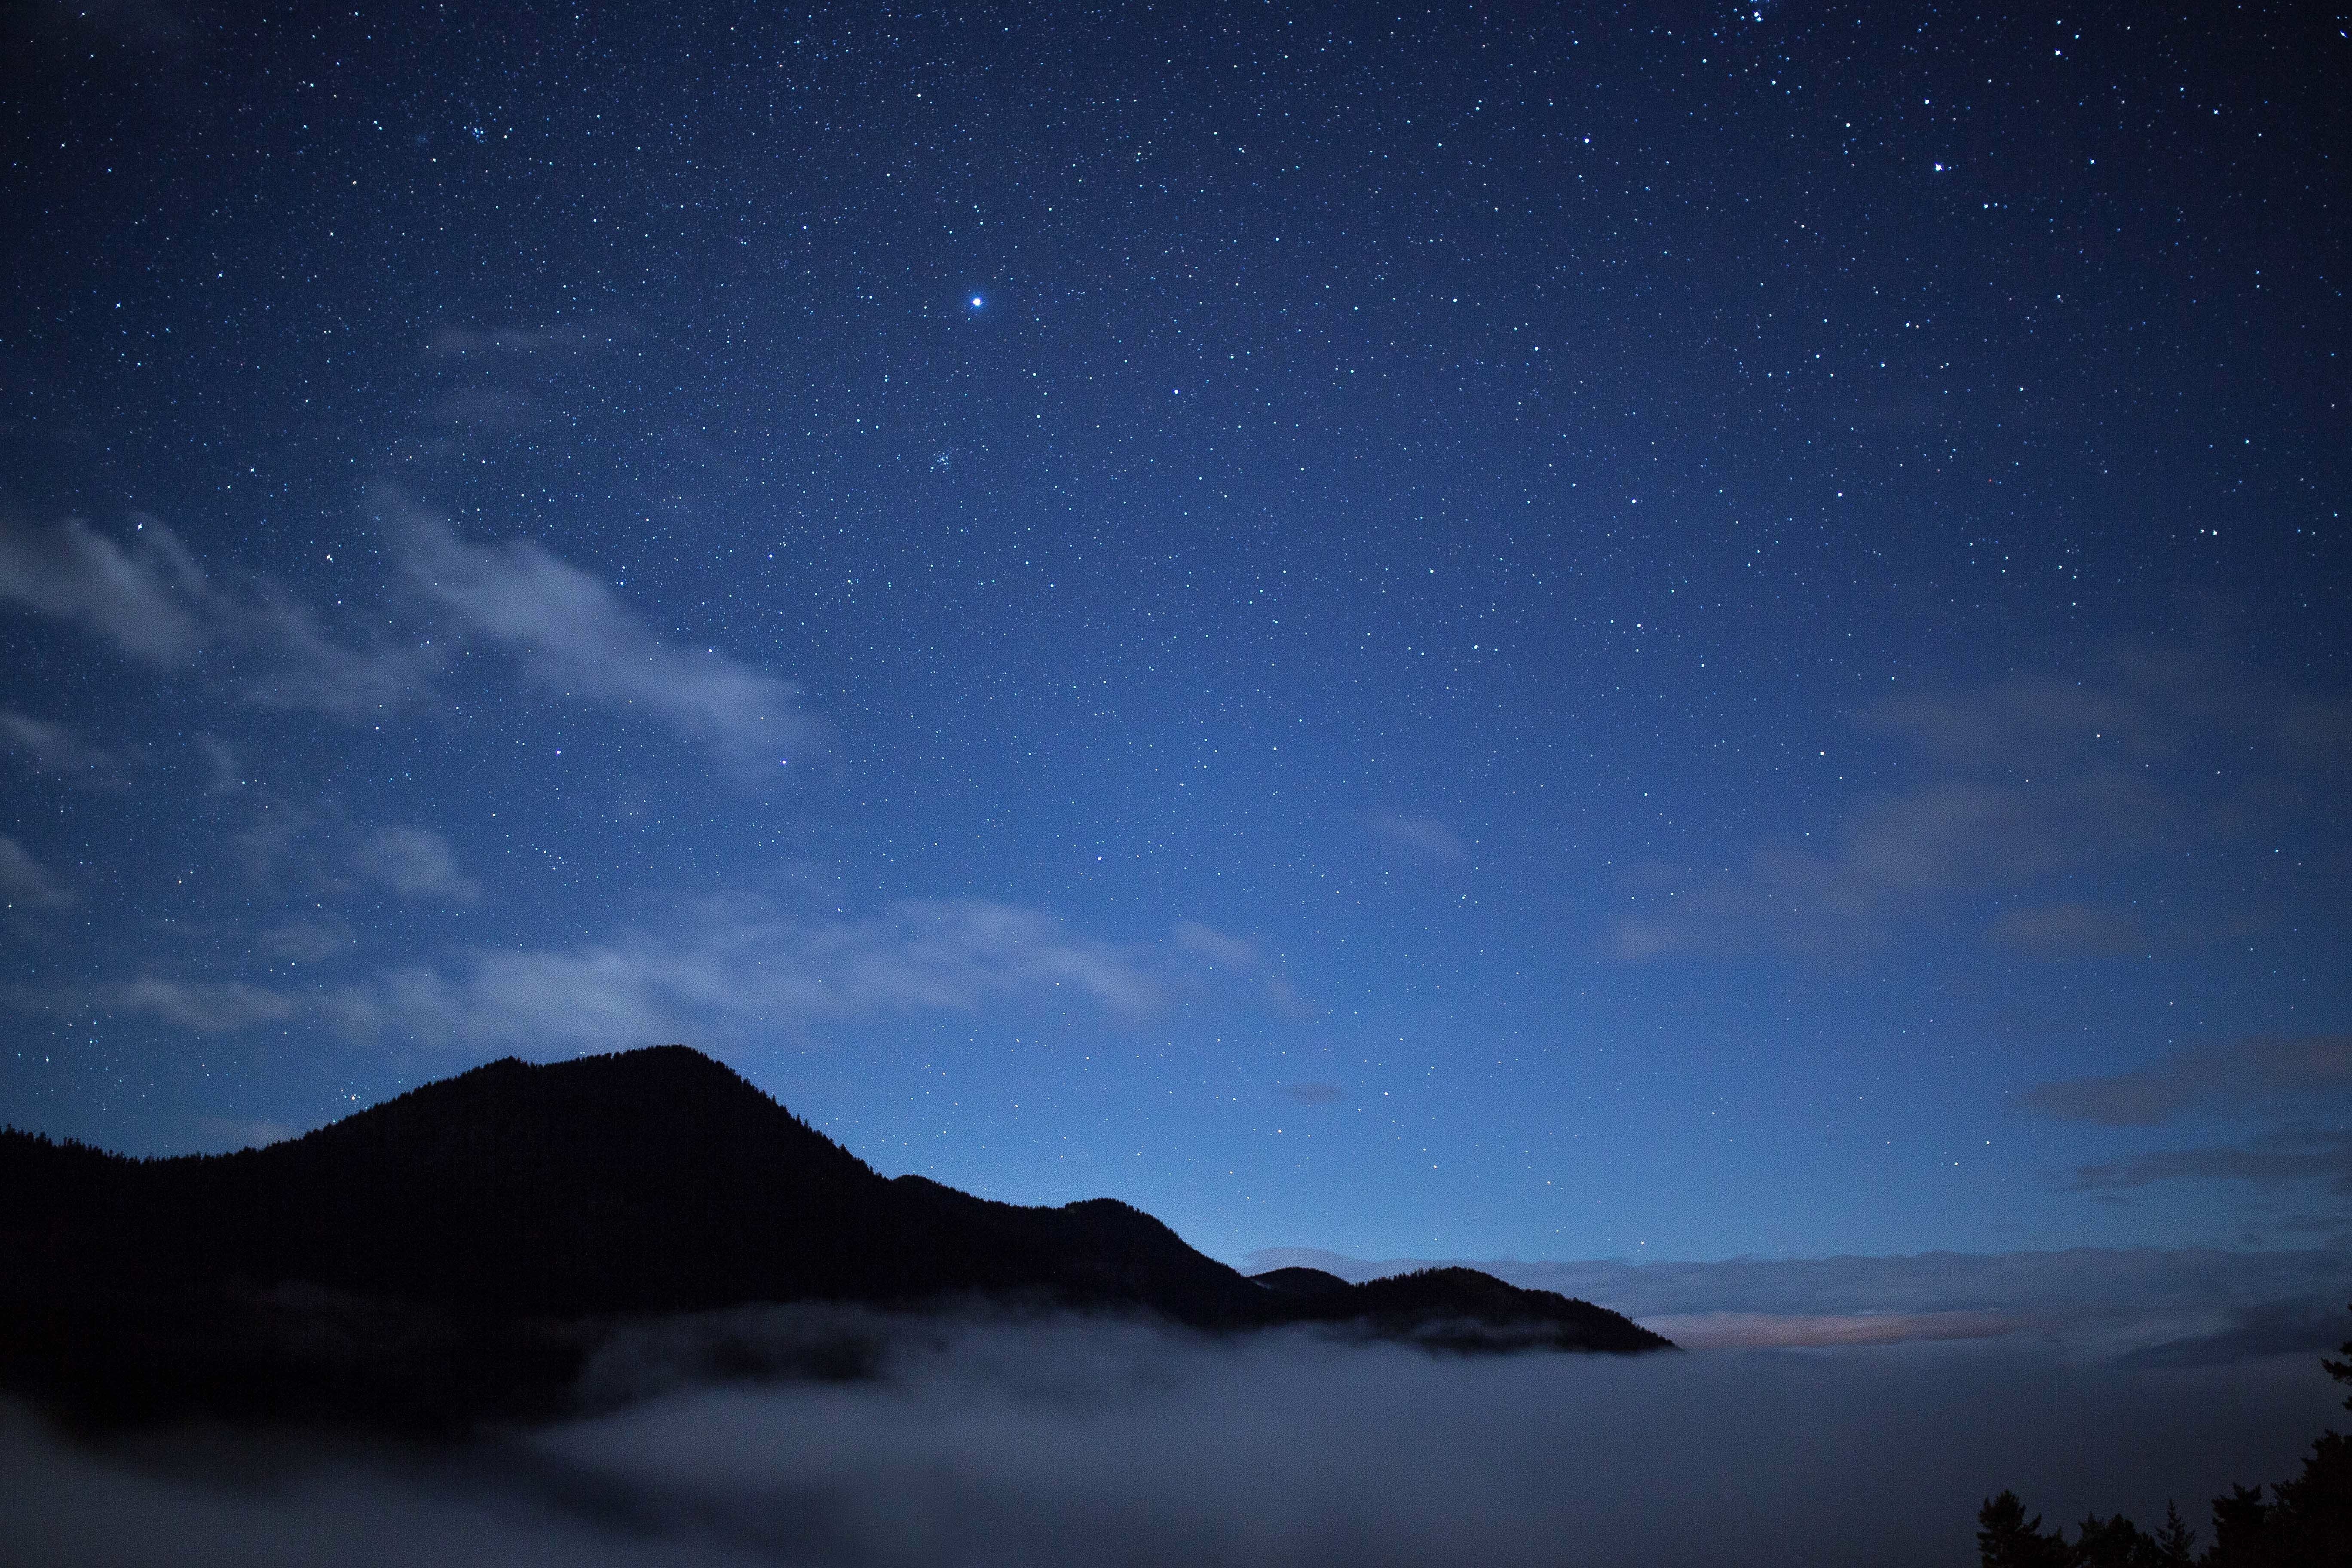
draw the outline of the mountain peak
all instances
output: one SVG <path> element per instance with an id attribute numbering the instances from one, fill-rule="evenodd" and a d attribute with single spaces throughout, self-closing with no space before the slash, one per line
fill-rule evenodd
<path id="1" fill-rule="evenodd" d="M 540 1065 L 508 1058 L 416 1089 L 296 1140 L 232 1154 L 140 1162 L 25 1137 L 0 1140 L 0 1175 L 16 1208 L 0 1228 L 0 1369 L 8 1383 L 39 1393 L 79 1365 L 115 1367 L 121 1398 L 215 1413 L 255 1400 L 279 1411 L 353 1399 L 371 1411 L 431 1388 L 446 1415 L 483 1409 L 471 1380 L 485 1345 L 523 1346 L 509 1393 L 556 1400 L 582 1350 L 621 1316 L 699 1311 L 751 1303 L 831 1300 L 906 1309 L 990 1294 L 1081 1310 L 1143 1310 L 1203 1329 L 1237 1330 L 1304 1321 L 1343 1324 L 1444 1348 L 1654 1349 L 1666 1343 L 1603 1310 L 1459 1269 L 1361 1286 L 1304 1278 L 1254 1283 L 1192 1248 L 1157 1218 L 1113 1198 L 1033 1208 L 983 1200 L 918 1176 L 887 1180 L 720 1062 L 677 1045 Z M 340 1343 L 331 1367 L 310 1368 L 296 1344 Z M 453 1361 L 416 1363 L 417 1345 Z"/>

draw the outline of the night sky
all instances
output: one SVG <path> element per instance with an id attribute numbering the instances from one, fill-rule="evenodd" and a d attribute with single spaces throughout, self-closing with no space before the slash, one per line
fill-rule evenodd
<path id="1" fill-rule="evenodd" d="M 473 7 L 33 1 L 7 12 L 0 127 L 0 1121 L 147 1154 L 268 1142 L 478 1063 L 686 1042 L 722 1058 L 873 1163 L 1019 1203 L 1119 1196 L 1223 1258 L 1282 1246 L 1379 1257 L 1693 1259 L 2113 1247 L 2352 1247 L 2352 603 L 2351 42 L 2325 8 L 1849 5 Z"/>

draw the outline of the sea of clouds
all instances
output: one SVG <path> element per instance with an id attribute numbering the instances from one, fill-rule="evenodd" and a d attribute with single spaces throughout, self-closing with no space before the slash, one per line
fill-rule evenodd
<path id="1" fill-rule="evenodd" d="M 1622 1260 L 1546 1261 L 1395 1258 L 1375 1261 L 1314 1248 L 1277 1247 L 1250 1253 L 1241 1264 L 1246 1273 L 1304 1265 L 1359 1281 L 1429 1267 L 1457 1265 L 1481 1269 L 1517 1285 L 1597 1301 L 1692 1349 L 1826 1346 L 2013 1336 L 2048 1341 L 2075 1361 L 2122 1359 L 2145 1363 L 2234 1362 L 2267 1354 L 2332 1348 L 2352 1332 L 2352 1254 L 2331 1249 L 2247 1251 L 2215 1248 L 2090 1248 L 1990 1254 L 1940 1252 L 1897 1256 L 1636 1263 Z"/>
<path id="2" fill-rule="evenodd" d="M 442 1449 L 209 1429 L 78 1445 L 17 1406 L 0 1410 L 0 1559 L 17 1565 L 553 1564 L 1133 1565 L 1679 1564 L 1969 1566 L 1979 1502 L 2010 1486 L 2055 1519 L 2123 1510 L 2150 1523 L 2172 1498 L 2200 1525 L 2217 1490 L 2290 1475 L 2342 1394 L 2308 1354 L 2088 1359 L 2061 1338 L 2029 1334 L 1798 1349 L 1718 1349 L 1626 1359 L 1538 1353 L 1465 1358 L 1286 1331 L 1222 1341 L 1131 1321 L 910 1318 L 772 1308 L 676 1321 L 617 1341 L 590 1371 L 581 1418 Z M 856 1379 L 806 1376 L 856 1364 Z"/>

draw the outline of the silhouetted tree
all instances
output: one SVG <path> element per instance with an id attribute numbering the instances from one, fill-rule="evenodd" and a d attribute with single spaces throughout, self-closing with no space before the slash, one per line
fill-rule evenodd
<path id="1" fill-rule="evenodd" d="M 2087 1517 L 2078 1528 L 2078 1537 L 2066 1560 L 2074 1568 L 2160 1568 L 2166 1561 L 2156 1540 L 2137 1529 L 2129 1518 L 2119 1514 L 2104 1521 L 2095 1514 Z"/>
<path id="2" fill-rule="evenodd" d="M 2237 1485 L 2212 1503 L 2213 1543 L 2202 1556 L 2193 1556 L 2196 1535 L 2169 1503 L 2164 1526 L 2151 1538 L 2121 1515 L 2103 1521 L 2095 1514 L 2084 1521 L 2074 1542 L 2066 1542 L 2063 1530 L 2044 1534 L 2038 1516 L 2027 1521 L 2023 1505 L 2011 1490 L 1985 1502 L 1979 1513 L 1979 1540 L 1983 1568 L 2352 1568 L 2352 1437 L 2329 1430 L 2315 1440 L 2300 1476 L 2263 1488 Z M 2323 1358 L 2321 1365 L 2334 1380 L 2352 1385 L 2352 1340 L 2338 1348 L 2342 1360 Z"/>
<path id="3" fill-rule="evenodd" d="M 1983 1568 L 2065 1568 L 2070 1557 L 2061 1532 L 2043 1533 L 2039 1514 L 2027 1521 L 2023 1503 L 2012 1490 L 2005 1490 L 1996 1498 L 1985 1501 L 1979 1511 L 1979 1541 Z"/>
<path id="4" fill-rule="evenodd" d="M 2153 1539 L 2158 1551 L 2157 1561 L 2170 1568 L 2191 1563 L 2198 1531 L 2182 1520 L 2175 1504 L 2168 1500 L 2166 1522 L 2156 1533 Z"/>

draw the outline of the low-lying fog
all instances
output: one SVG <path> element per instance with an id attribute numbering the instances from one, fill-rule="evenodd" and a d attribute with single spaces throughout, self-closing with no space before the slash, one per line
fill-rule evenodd
<path id="1" fill-rule="evenodd" d="M 901 1321 L 790 1309 L 709 1319 L 621 1347 L 595 1369 L 589 1386 L 606 1413 L 448 1452 L 200 1432 L 82 1448 L 58 1438 L 19 1407 L 0 1407 L 0 1559 L 17 1564 L 1506 1564 L 1970 1565 L 1978 1503 L 2007 1485 L 2055 1518 L 2123 1510 L 2151 1524 L 2169 1496 L 2203 1529 L 2210 1496 L 2232 1482 L 2284 1479 L 2338 1409 L 2338 1391 L 2307 1352 L 2187 1366 L 2084 1363 L 2022 1336 L 1819 1350 L 1706 1351 L 1626 1360 L 1542 1354 L 1463 1360 L 1285 1332 L 1223 1343 L 1127 1322 Z M 881 1346 L 870 1381 L 711 1385 L 695 1370 L 714 1362 L 792 1363 L 806 1344 L 848 1332 Z"/>

